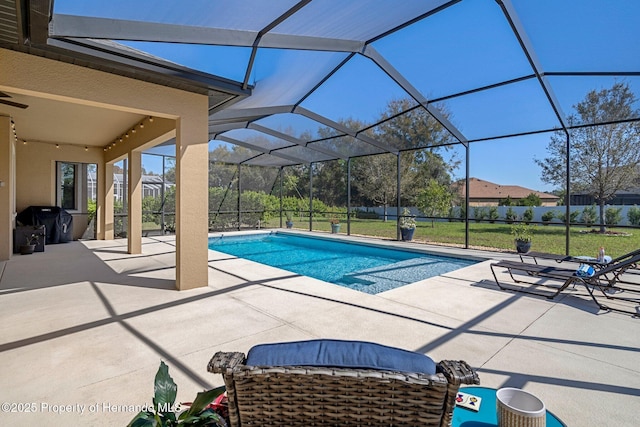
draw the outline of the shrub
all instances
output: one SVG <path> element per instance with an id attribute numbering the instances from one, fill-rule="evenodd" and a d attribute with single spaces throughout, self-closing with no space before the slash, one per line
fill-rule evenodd
<path id="1" fill-rule="evenodd" d="M 505 214 L 505 218 L 507 223 L 512 223 L 517 219 L 517 215 L 515 211 L 512 207 L 509 207 Z"/>
<path id="2" fill-rule="evenodd" d="M 550 210 L 542 214 L 541 218 L 543 222 L 548 222 L 552 221 L 555 216 L 556 216 L 556 212 L 552 210 Z"/>
<path id="3" fill-rule="evenodd" d="M 303 211 L 308 211 L 308 200 L 303 199 L 296 197 L 288 196 L 282 197 L 282 206 L 284 211 L 290 211 L 294 215 L 299 215 Z"/>
<path id="4" fill-rule="evenodd" d="M 513 204 L 512 200 L 511 200 L 510 196 L 506 196 L 508 197 L 505 199 L 500 200 L 499 203 L 500 206 L 512 206 Z"/>
<path id="5" fill-rule="evenodd" d="M 526 224 L 527 224 L 533 220 L 534 213 L 533 208 L 534 207 L 529 207 L 523 212 L 522 219 Z"/>
<path id="6" fill-rule="evenodd" d="M 459 217 L 462 221 L 463 220 L 466 218 L 466 207 L 464 206 L 460 206 L 459 213 Z"/>
<path id="7" fill-rule="evenodd" d="M 331 223 L 336 224 L 340 222 L 340 219 L 344 219 L 346 222 L 347 216 L 347 211 L 346 207 L 326 206 L 325 216 Z M 314 213 L 316 210 L 314 206 Z"/>
<path id="8" fill-rule="evenodd" d="M 570 223 L 574 223 L 576 222 L 579 215 L 580 215 L 580 211 L 571 211 L 570 214 Z M 562 211 L 558 213 L 557 217 L 564 223 L 566 220 L 566 212 Z"/>
<path id="9" fill-rule="evenodd" d="M 474 218 L 476 222 L 480 222 L 488 216 L 487 208 L 483 207 L 477 206 L 473 208 L 473 212 Z"/>
<path id="10" fill-rule="evenodd" d="M 639 209 L 637 205 L 633 205 L 635 206 L 630 207 L 627 213 L 627 217 L 629 221 L 630 224 L 636 226 L 640 225 L 640 207 Z"/>
<path id="11" fill-rule="evenodd" d="M 541 201 L 540 197 L 536 194 L 534 193 L 530 193 L 526 198 L 522 199 L 519 201 L 519 205 L 524 206 L 541 206 Z"/>
<path id="12" fill-rule="evenodd" d="M 95 217 L 96 215 L 96 209 L 97 209 L 95 200 L 90 199 L 87 203 L 88 221 L 89 224 Z"/>
<path id="13" fill-rule="evenodd" d="M 379 215 L 375 212 L 373 211 L 369 211 L 357 210 L 356 213 L 356 218 L 361 219 L 379 219 Z"/>
<path id="14" fill-rule="evenodd" d="M 581 218 L 581 222 L 586 224 L 589 225 L 596 223 L 597 217 L 596 211 L 596 207 L 597 206 L 593 205 L 591 206 L 585 207 L 582 212 Z"/>
<path id="15" fill-rule="evenodd" d="M 622 208 L 616 208 L 610 207 L 605 210 L 605 221 L 607 225 L 617 225 L 622 220 L 622 216 L 621 214 Z"/>
<path id="16" fill-rule="evenodd" d="M 489 208 L 489 217 L 490 223 L 494 223 L 499 217 L 498 208 L 495 206 L 493 206 Z"/>
<path id="17" fill-rule="evenodd" d="M 465 208 L 466 207 L 462 206 L 457 207 L 453 206 L 450 210 L 449 217 L 449 222 L 455 221 L 454 220 L 454 218 L 458 218 L 458 220 L 464 221 L 466 213 Z"/>

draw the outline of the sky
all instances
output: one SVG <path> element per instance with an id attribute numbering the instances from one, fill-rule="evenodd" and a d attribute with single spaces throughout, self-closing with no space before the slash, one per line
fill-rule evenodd
<path id="1" fill-rule="evenodd" d="M 533 74 L 531 66 L 497 3 L 492 0 L 466 0 L 373 43 L 373 47 L 421 93 L 430 100 Z M 542 72 L 579 72 L 588 71 L 619 72 L 640 71 L 640 28 L 633 17 L 640 17 L 640 2 L 633 0 L 535 0 L 512 0 Z M 435 104 L 447 111 L 451 122 L 469 140 L 483 140 L 494 136 L 529 132 L 558 127 L 558 120 L 538 80 L 530 78 L 505 86 L 444 100 Z M 166 0 L 152 2 L 116 0 L 109 2 L 56 0 L 54 12 L 63 13 L 215 27 L 225 25 L 235 28 L 262 28 L 276 10 L 284 10 L 292 4 L 292 0 L 217 2 L 190 0 L 190 8 L 171 9 L 177 3 Z M 336 121 L 350 117 L 369 123 L 378 118 L 390 101 L 407 95 L 376 63 L 361 55 L 357 55 L 303 101 L 301 106 Z M 259 49 L 250 80 L 255 87 L 252 97 L 243 102 L 248 106 L 293 104 L 346 56 L 342 53 L 272 49 Z M 520 185 L 534 190 L 551 191 L 556 186 L 542 182 L 539 168 L 533 160 L 545 158 L 550 133 L 471 143 L 470 176 L 505 185 Z M 326 1 L 313 1 L 309 6 L 332 5 L 338 9 L 324 14 L 312 8 L 297 21 L 282 29 L 309 36 L 324 29 L 327 23 L 337 19 L 346 24 L 329 35 L 367 38 L 366 27 L 384 28 L 386 19 L 401 16 L 404 10 L 392 1 L 377 1 L 378 12 L 359 8 L 358 2 Z M 235 80 L 243 80 L 250 54 L 250 48 L 121 41 L 133 47 L 189 67 Z M 575 105 L 591 90 L 611 87 L 615 81 L 626 81 L 640 98 L 640 76 L 557 76 L 545 77 L 564 115 L 573 114 Z M 145 169 L 156 170 L 158 159 L 147 155 Z M 405 9 L 422 7 L 425 2 L 405 0 Z M 284 118 L 281 127 L 299 125 Z M 460 146 L 456 153 L 464 160 L 464 150 Z M 464 167 L 457 172 L 457 178 L 464 178 Z M 220 7 L 231 7 L 229 12 Z"/>

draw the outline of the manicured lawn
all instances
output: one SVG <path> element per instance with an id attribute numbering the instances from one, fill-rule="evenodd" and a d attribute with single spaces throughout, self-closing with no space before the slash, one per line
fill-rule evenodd
<path id="1" fill-rule="evenodd" d="M 583 227 L 571 227 L 570 232 L 570 254 L 597 256 L 599 247 L 604 247 L 608 256 L 615 257 L 631 251 L 640 248 L 640 230 L 625 228 L 608 228 L 608 231 L 624 233 L 631 235 L 605 235 L 588 232 L 593 228 Z M 515 252 L 513 237 L 510 233 L 511 226 L 507 224 L 474 223 L 469 226 L 469 246 L 473 248 Z M 465 228 L 463 222 L 434 222 L 418 222 L 413 241 L 454 246 L 465 246 Z M 565 227 L 557 225 L 537 225 L 534 232 L 532 250 L 563 254 L 565 253 Z M 351 223 L 351 234 L 369 236 L 388 239 L 396 239 L 396 221 L 390 221 L 353 219 Z M 314 221 L 313 230 L 330 232 L 330 223 L 325 218 Z M 294 221 L 294 228 L 309 230 L 309 222 L 305 221 Z M 347 234 L 347 223 L 342 221 L 340 234 Z M 270 222 L 269 226 L 276 227 L 280 223 L 276 220 Z"/>

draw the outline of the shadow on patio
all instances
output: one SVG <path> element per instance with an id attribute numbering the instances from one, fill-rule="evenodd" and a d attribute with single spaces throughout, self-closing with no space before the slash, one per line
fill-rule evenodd
<path id="1" fill-rule="evenodd" d="M 633 425 L 640 400 L 640 373 L 638 369 L 638 320 L 622 314 L 601 313 L 579 288 L 553 300 L 501 291 L 492 283 L 487 261 L 444 275 L 373 296 L 210 251 L 209 287 L 180 292 L 173 290 L 174 242 L 168 238 L 144 238 L 143 255 L 126 255 L 126 240 L 77 242 L 48 246 L 45 253 L 15 257 L 6 264 L 0 280 L 0 321 L 2 332 L 0 359 L 5 373 L 0 381 L 3 401 L 58 405 L 100 404 L 101 410 L 91 413 L 6 414 L 10 425 L 32 425 L 36 420 L 42 424 L 125 425 L 136 413 L 112 409 L 148 403 L 153 393 L 153 377 L 160 360 L 166 361 L 178 386 L 178 401 L 191 400 L 197 391 L 222 384 L 221 377 L 205 374 L 207 361 L 217 351 L 244 351 L 258 343 L 316 338 L 359 339 L 426 353 L 436 359 L 464 359 L 477 369 L 484 387 L 513 386 L 523 388 L 543 398 L 549 409 L 570 425 L 605 425 L 615 418 L 620 425 Z"/>

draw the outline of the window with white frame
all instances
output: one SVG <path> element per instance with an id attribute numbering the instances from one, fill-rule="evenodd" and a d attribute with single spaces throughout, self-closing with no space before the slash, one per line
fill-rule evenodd
<path id="1" fill-rule="evenodd" d="M 58 161 L 56 169 L 57 179 L 56 204 L 64 209 L 68 211 L 82 213 L 87 212 L 87 205 L 89 200 L 95 200 L 95 179 L 92 179 L 95 175 L 96 164 L 92 164 Z M 93 170 L 93 174 L 89 173 Z"/>

